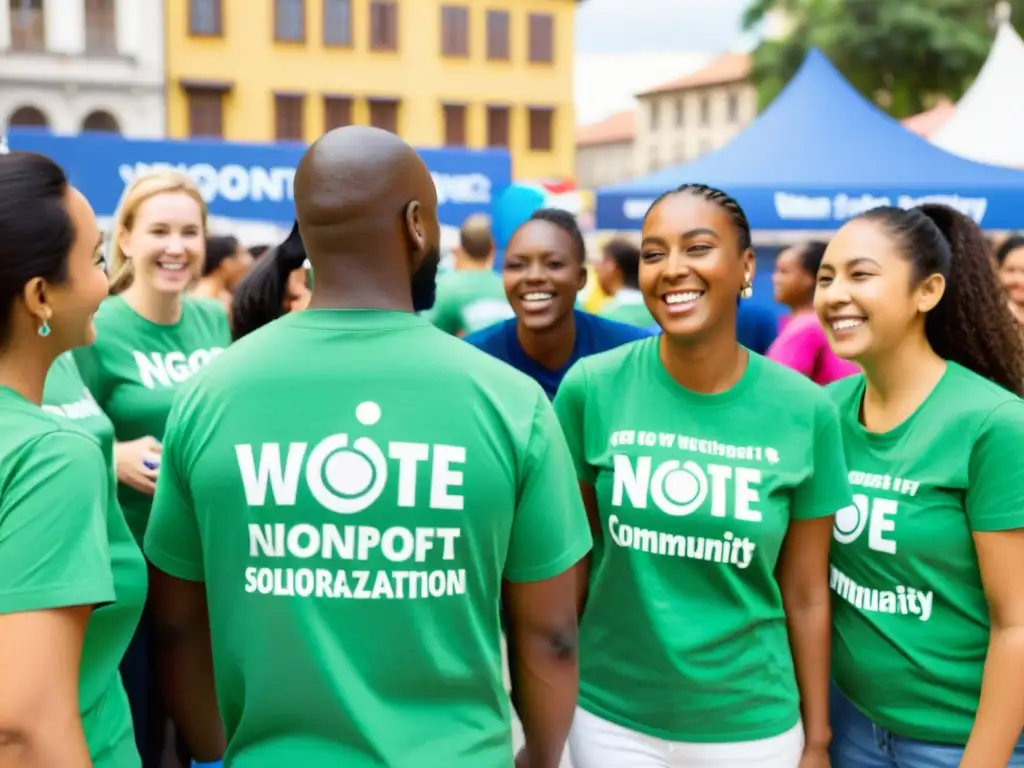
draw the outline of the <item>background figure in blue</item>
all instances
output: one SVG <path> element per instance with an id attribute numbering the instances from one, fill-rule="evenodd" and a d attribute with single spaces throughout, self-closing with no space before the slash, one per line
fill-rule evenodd
<path id="1" fill-rule="evenodd" d="M 768 306 L 747 301 L 742 301 L 739 307 L 737 318 L 737 338 L 740 344 L 750 350 L 759 354 L 764 355 L 775 340 L 778 334 L 779 320 L 777 314 Z"/>
<path id="2" fill-rule="evenodd" d="M 577 295 L 586 283 L 585 244 L 575 219 L 569 212 L 553 209 L 540 209 L 515 231 L 507 246 L 502 268 L 504 290 L 516 317 L 466 336 L 466 341 L 535 379 L 552 399 L 568 369 L 579 359 L 651 335 L 650 331 L 598 317 L 575 309 Z"/>

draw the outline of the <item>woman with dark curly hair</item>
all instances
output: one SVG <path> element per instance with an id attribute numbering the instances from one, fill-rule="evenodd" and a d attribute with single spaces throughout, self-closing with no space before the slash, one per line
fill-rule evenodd
<path id="1" fill-rule="evenodd" d="M 829 387 L 842 419 L 845 455 L 857 504 L 836 516 L 831 571 L 834 606 L 832 765 L 837 768 L 985 768 L 1024 766 L 1024 590 L 1024 463 L 1019 458 L 1024 439 L 1024 351 L 1019 331 L 1001 292 L 979 228 L 969 218 L 946 206 L 926 205 L 916 209 L 878 208 L 846 224 L 829 245 L 818 273 L 815 307 L 837 355 L 860 364 L 864 372 Z"/>

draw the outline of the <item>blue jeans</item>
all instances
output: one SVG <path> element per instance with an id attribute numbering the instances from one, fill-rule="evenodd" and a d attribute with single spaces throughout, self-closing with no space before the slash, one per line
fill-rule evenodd
<path id="1" fill-rule="evenodd" d="M 831 699 L 832 741 L 830 751 L 832 768 L 958 768 L 964 751 L 964 747 L 924 742 L 896 735 L 876 725 L 857 709 L 846 696 L 833 685 Z M 1021 740 L 1006 768 L 1024 768 L 1024 739 Z"/>

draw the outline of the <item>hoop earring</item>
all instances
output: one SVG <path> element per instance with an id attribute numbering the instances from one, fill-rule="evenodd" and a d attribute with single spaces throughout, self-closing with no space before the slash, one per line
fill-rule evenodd
<path id="1" fill-rule="evenodd" d="M 751 283 L 746 283 L 743 287 L 740 293 L 740 297 L 743 299 L 749 299 L 753 296 L 754 292 L 753 287 Z"/>
<path id="2" fill-rule="evenodd" d="M 49 336 L 51 332 L 51 328 L 49 325 L 47 320 L 43 320 L 37 331 L 38 335 L 44 338 Z"/>

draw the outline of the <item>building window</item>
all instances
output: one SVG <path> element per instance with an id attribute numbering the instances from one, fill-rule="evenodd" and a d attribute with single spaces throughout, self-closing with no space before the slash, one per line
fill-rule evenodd
<path id="1" fill-rule="evenodd" d="M 275 94 L 274 98 L 275 114 L 275 138 L 279 141 L 303 141 L 305 136 L 304 127 L 304 107 L 305 97 L 301 94 Z"/>
<path id="2" fill-rule="evenodd" d="M 372 0 L 370 6 L 370 46 L 372 50 L 379 50 L 394 51 L 398 49 L 398 6 L 394 0 Z"/>
<path id="3" fill-rule="evenodd" d="M 508 106 L 487 106 L 487 146 L 494 148 L 508 148 L 510 144 L 510 110 Z"/>
<path id="4" fill-rule="evenodd" d="M 396 99 L 371 99 L 369 103 L 370 119 L 371 126 L 392 132 L 398 134 L 399 112 L 399 101 Z"/>
<path id="5" fill-rule="evenodd" d="M 532 151 L 551 151 L 553 147 L 554 115 L 553 108 L 530 107 L 529 112 L 529 146 Z"/>
<path id="6" fill-rule="evenodd" d="M 275 41 L 282 42 L 303 43 L 305 39 L 305 0 L 274 0 L 274 33 Z"/>
<path id="7" fill-rule="evenodd" d="M 660 111 L 660 104 L 656 101 L 651 101 L 649 104 L 649 128 L 652 132 L 658 130 Z"/>
<path id="8" fill-rule="evenodd" d="M 728 122 L 735 123 L 739 121 L 739 100 L 738 95 L 734 93 L 728 94 L 727 106 Z"/>
<path id="9" fill-rule="evenodd" d="M 44 128 L 48 127 L 48 120 L 44 113 L 37 108 L 30 106 L 25 106 L 19 108 L 10 115 L 7 122 L 8 126 L 13 127 L 40 127 Z"/>
<path id="10" fill-rule="evenodd" d="M 186 96 L 188 101 L 189 135 L 194 138 L 223 138 L 223 99 L 224 93 L 221 89 L 205 88 L 186 88 Z"/>
<path id="11" fill-rule="evenodd" d="M 353 102 L 350 97 L 342 96 L 324 96 L 324 132 L 352 124 Z"/>
<path id="12" fill-rule="evenodd" d="M 685 123 L 685 115 L 684 98 L 680 96 L 676 98 L 675 107 L 675 121 L 677 127 L 683 127 Z"/>
<path id="13" fill-rule="evenodd" d="M 83 122 L 81 131 L 120 134 L 120 128 L 115 118 L 108 112 L 102 110 L 98 110 L 90 113 Z"/>
<path id="14" fill-rule="evenodd" d="M 15 51 L 41 51 L 45 49 L 45 26 L 42 0 L 9 0 L 11 41 L 11 49 Z"/>
<path id="15" fill-rule="evenodd" d="M 709 96 L 705 95 L 701 97 L 700 108 L 700 120 L 702 126 L 708 126 L 711 121 L 711 105 Z"/>
<path id="16" fill-rule="evenodd" d="M 506 11 L 489 10 L 486 17 L 487 49 L 487 59 L 492 60 L 501 60 L 506 61 L 510 59 L 510 14 Z"/>
<path id="17" fill-rule="evenodd" d="M 88 53 L 110 54 L 117 52 L 117 33 L 115 0 L 86 0 L 84 9 L 85 19 L 85 48 Z"/>
<path id="18" fill-rule="evenodd" d="M 441 41 L 442 55 L 450 57 L 469 57 L 469 9 L 461 6 L 441 6 Z"/>
<path id="19" fill-rule="evenodd" d="M 351 14 L 351 0 L 323 0 L 323 42 L 325 46 L 352 46 Z"/>
<path id="20" fill-rule="evenodd" d="M 443 105 L 445 138 L 444 140 L 445 146 L 454 147 L 465 147 L 467 142 L 466 136 L 467 106 L 458 104 Z"/>
<path id="21" fill-rule="evenodd" d="M 189 35 L 194 36 L 219 36 L 223 34 L 222 19 L 222 0 L 189 0 Z"/>
<path id="22" fill-rule="evenodd" d="M 528 18 L 529 53 L 529 61 L 535 63 L 552 63 L 554 59 L 554 17 L 549 14 L 530 14 Z"/>

